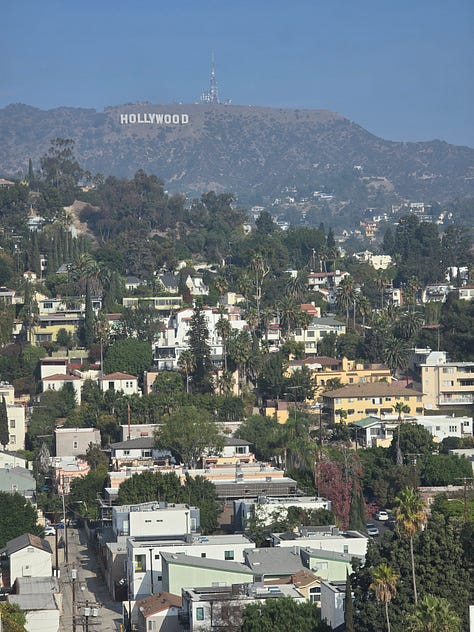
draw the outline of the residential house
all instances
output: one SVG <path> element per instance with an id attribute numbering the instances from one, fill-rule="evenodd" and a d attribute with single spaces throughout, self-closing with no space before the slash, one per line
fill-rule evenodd
<path id="1" fill-rule="evenodd" d="M 17 493 L 22 495 L 28 500 L 33 501 L 35 496 L 36 488 L 36 481 L 30 470 L 17 466 L 10 468 L 0 468 L 0 492 Z"/>
<path id="2" fill-rule="evenodd" d="M 81 404 L 82 389 L 83 381 L 80 377 L 73 375 L 59 373 L 57 374 L 49 375 L 42 379 L 42 388 L 43 392 L 50 390 L 58 391 L 62 389 L 68 384 L 73 389 L 77 405 Z"/>
<path id="3" fill-rule="evenodd" d="M 438 443 L 448 437 L 464 438 L 473 436 L 473 420 L 469 417 L 457 417 L 442 415 L 414 415 L 404 414 L 401 422 L 420 425 L 430 432 L 434 442 Z M 388 447 L 399 426 L 398 415 L 392 414 L 380 418 L 373 416 L 351 423 L 356 430 L 356 438 L 358 445 L 366 447 Z"/>
<path id="4" fill-rule="evenodd" d="M 292 548 L 276 547 L 261 548 L 249 549 L 244 552 L 245 558 L 245 564 L 254 572 L 255 580 L 259 583 L 266 583 L 270 582 L 281 583 L 285 583 L 290 579 L 292 575 L 304 569 L 305 567 L 301 559 L 300 552 L 297 547 Z"/>
<path id="5" fill-rule="evenodd" d="M 16 291 L 2 286 L 0 289 L 0 304 L 2 307 L 16 304 L 21 299 L 17 295 Z"/>
<path id="6" fill-rule="evenodd" d="M 474 402 L 474 362 L 451 362 L 446 360 L 433 363 L 421 364 L 421 380 L 424 396 L 425 408 L 433 410 L 466 410 L 471 407 Z"/>
<path id="7" fill-rule="evenodd" d="M 222 586 L 218 586 L 214 583 L 202 588 L 182 588 L 182 607 L 181 620 L 183 624 L 183 629 L 189 632 L 197 632 L 203 630 L 239 629 L 242 621 L 242 615 L 245 607 L 252 603 L 264 603 L 267 599 L 290 598 L 300 603 L 304 602 L 305 598 L 301 591 L 291 584 L 277 584 L 270 586 L 266 586 L 251 582 Z"/>
<path id="8" fill-rule="evenodd" d="M 168 503 L 163 501 L 157 501 L 132 505 L 112 506 L 112 529 L 116 537 L 121 536 L 144 537 L 148 538 L 157 537 L 163 538 L 179 535 L 194 535 L 200 532 L 200 512 L 199 508 L 183 504 Z"/>
<path id="9" fill-rule="evenodd" d="M 338 287 L 341 282 L 345 277 L 350 276 L 348 272 L 338 270 L 330 272 L 311 272 L 308 276 L 308 291 L 318 291 L 322 289 L 334 288 Z"/>
<path id="10" fill-rule="evenodd" d="M 128 578 L 130 593 L 133 599 L 140 598 L 164 590 L 180 595 L 181 586 L 192 585 L 198 585 L 192 576 L 183 571 L 185 580 L 176 592 L 170 589 L 164 578 L 163 557 L 165 553 L 172 555 L 181 560 L 188 558 L 192 561 L 208 558 L 213 562 L 234 562 L 237 570 L 242 574 L 238 577 L 230 576 L 234 583 L 248 580 L 253 577 L 252 572 L 247 567 L 243 566 L 244 558 L 244 550 L 256 546 L 246 535 L 218 535 L 200 536 L 189 533 L 178 537 L 152 537 L 148 538 L 134 537 L 128 537 L 126 541 Z M 206 577 L 200 577 L 199 581 L 201 585 L 205 581 Z M 212 578 L 211 583 L 218 580 Z M 173 588 L 177 585 L 173 583 Z"/>
<path id="11" fill-rule="evenodd" d="M 39 361 L 40 373 L 40 377 L 42 380 L 48 377 L 58 375 L 66 376 L 69 372 L 68 368 L 69 364 L 68 358 L 52 357 L 45 358 L 41 358 Z"/>
<path id="12" fill-rule="evenodd" d="M 62 610 L 62 595 L 60 591 L 59 583 L 57 577 L 23 577 L 17 579 L 14 586 L 14 594 L 8 595 L 7 599 L 8 603 L 16 605 L 25 613 L 26 618 L 25 629 L 29 632 L 59 632 L 60 628 L 60 617 Z"/>
<path id="13" fill-rule="evenodd" d="M 96 428 L 56 428 L 54 432 L 55 438 L 56 456 L 60 457 L 67 456 L 81 456 L 85 455 L 90 445 L 101 446 L 101 438 L 100 431 Z"/>
<path id="14" fill-rule="evenodd" d="M 26 458 L 22 455 L 16 452 L 0 450 L 0 469 L 11 469 L 15 467 L 20 467 L 28 470 L 28 462 Z"/>
<path id="15" fill-rule="evenodd" d="M 211 585 L 229 586 L 240 583 L 252 583 L 254 579 L 254 572 L 246 565 L 235 561 L 204 557 L 198 557 L 185 554 L 178 554 L 171 552 L 161 552 L 161 558 L 162 562 L 163 590 L 178 595 L 187 586 L 207 586 Z"/>
<path id="16" fill-rule="evenodd" d="M 62 328 L 76 337 L 84 321 L 84 312 L 79 310 L 73 310 L 60 313 L 59 312 L 48 314 L 39 314 L 33 325 L 28 333 L 28 341 L 34 345 L 38 345 L 44 342 L 53 342 L 57 340 L 58 333 Z"/>
<path id="17" fill-rule="evenodd" d="M 314 356 L 317 352 L 319 342 L 326 336 L 331 333 L 338 335 L 346 334 L 346 327 L 344 323 L 332 317 L 322 317 L 318 318 L 314 318 L 307 328 L 296 327 L 289 338 L 295 342 L 303 343 L 305 354 Z"/>
<path id="18" fill-rule="evenodd" d="M 306 358 L 299 360 L 290 360 L 288 364 L 286 375 L 290 375 L 296 371 L 301 370 L 304 366 L 308 368 L 316 387 L 316 393 L 319 394 L 324 391 L 326 386 L 330 383 L 338 380 L 343 385 L 362 383 L 372 383 L 382 381 L 390 383 L 392 380 L 390 370 L 387 366 L 379 364 L 364 364 L 347 358 L 337 359 L 325 356 L 315 356 Z"/>
<path id="19" fill-rule="evenodd" d="M 183 628 L 178 617 L 182 606 L 182 597 L 165 592 L 161 592 L 141 599 L 136 602 L 137 619 L 136 628 L 137 632 L 182 632 Z"/>
<path id="20" fill-rule="evenodd" d="M 117 442 L 110 445 L 111 453 L 111 462 L 114 469 L 119 470 L 124 467 L 138 467 L 143 466 L 147 467 L 158 466 L 166 467 L 174 464 L 175 460 L 170 451 L 161 449 L 155 446 L 155 440 L 153 434 L 145 436 L 140 436 L 136 438 L 131 438 L 125 441 Z"/>
<path id="21" fill-rule="evenodd" d="M 222 451 L 218 454 L 214 454 L 210 453 L 203 456 L 202 459 L 203 467 L 207 468 L 213 465 L 239 465 L 243 463 L 252 463 L 256 461 L 254 453 L 250 451 L 251 443 L 245 440 L 234 437 L 225 437 Z"/>
<path id="22" fill-rule="evenodd" d="M 421 415 L 424 413 L 424 397 L 422 392 L 403 387 L 397 384 L 381 382 L 361 383 L 349 385 L 338 389 L 323 392 L 323 410 L 331 423 L 341 422 L 350 423 L 371 416 L 380 416 L 394 412 L 394 407 L 397 402 L 401 402 L 407 405 L 411 412 Z"/>
<path id="23" fill-rule="evenodd" d="M 358 531 L 352 530 L 342 531 L 334 525 L 301 527 L 298 532 L 279 533 L 272 533 L 270 536 L 272 546 L 281 547 L 288 547 L 301 549 L 307 547 L 346 554 L 360 556 L 365 556 L 369 539 L 368 537 Z"/>
<path id="24" fill-rule="evenodd" d="M 464 300 L 473 300 L 474 298 L 474 285 L 466 285 L 458 288 L 459 298 L 459 299 Z"/>
<path id="25" fill-rule="evenodd" d="M 345 581 L 347 574 L 352 574 L 352 564 L 355 558 L 363 564 L 365 557 L 364 555 L 343 553 L 311 547 L 300 548 L 301 558 L 304 564 L 322 580 L 327 581 Z"/>
<path id="26" fill-rule="evenodd" d="M 0 385 L 0 402 L 5 399 L 7 411 L 9 436 L 9 441 L 4 449 L 11 451 L 23 450 L 25 446 L 26 423 L 25 416 L 25 408 L 23 404 L 16 404 L 14 397 L 14 386 L 1 380 Z"/>
<path id="27" fill-rule="evenodd" d="M 69 494 L 71 483 L 74 479 L 84 477 L 90 472 L 90 467 L 86 460 L 75 456 L 62 456 L 60 457 L 51 457 L 51 465 L 54 471 L 54 482 L 55 488 L 58 494 Z"/>
<path id="28" fill-rule="evenodd" d="M 104 393 L 109 390 L 122 393 L 126 395 L 140 394 L 137 377 L 135 376 L 119 372 L 109 374 L 99 377 L 98 382 L 100 390 Z"/>
<path id="29" fill-rule="evenodd" d="M 51 547 L 48 541 L 31 534 L 23 534 L 9 541 L 0 551 L 1 585 L 6 588 L 12 587 L 17 578 L 28 577 L 52 577 L 52 552 Z"/>
<path id="30" fill-rule="evenodd" d="M 321 619 L 327 623 L 331 629 L 339 632 L 343 632 L 345 620 L 345 602 L 346 580 L 342 581 L 329 581 L 321 583 Z"/>
<path id="31" fill-rule="evenodd" d="M 233 523 L 235 531 L 245 531 L 249 519 L 254 518 L 261 524 L 270 525 L 275 522 L 285 520 L 288 514 L 289 509 L 293 507 L 298 510 L 310 512 L 319 509 L 324 509 L 331 511 L 332 506 L 331 501 L 324 498 L 316 497 L 295 497 L 290 499 L 286 498 L 269 498 L 262 496 L 255 500 L 249 499 L 239 499 L 233 501 Z"/>

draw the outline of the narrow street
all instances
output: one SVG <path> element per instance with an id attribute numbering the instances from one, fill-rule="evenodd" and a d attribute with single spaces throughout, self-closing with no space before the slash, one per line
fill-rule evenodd
<path id="1" fill-rule="evenodd" d="M 64 549 L 59 549 L 60 577 L 60 584 L 63 597 L 63 611 L 60 628 L 61 632 L 73 632 L 74 629 L 80 632 L 87 629 L 93 632 L 116 632 L 120 631 L 121 615 L 121 603 L 113 601 L 109 594 L 105 583 L 101 577 L 97 575 L 98 568 L 92 548 L 88 546 L 85 532 L 81 529 L 68 528 L 68 565 L 64 559 Z M 73 590 L 75 594 L 76 614 L 76 624 L 74 628 L 73 613 Z M 85 615 L 87 606 L 90 610 L 87 624 Z M 73 568 L 77 569 L 77 578 L 73 581 Z"/>

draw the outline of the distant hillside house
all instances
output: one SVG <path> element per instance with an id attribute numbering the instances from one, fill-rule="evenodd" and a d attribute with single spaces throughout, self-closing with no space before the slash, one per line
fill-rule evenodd
<path id="1" fill-rule="evenodd" d="M 125 395 L 139 394 L 138 383 L 137 377 L 132 375 L 119 372 L 113 373 L 99 377 L 98 381 L 100 390 L 104 393 L 110 390 L 117 392 L 121 392 Z"/>

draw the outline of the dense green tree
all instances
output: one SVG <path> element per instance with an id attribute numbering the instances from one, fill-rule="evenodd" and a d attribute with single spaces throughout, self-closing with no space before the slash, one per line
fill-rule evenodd
<path id="1" fill-rule="evenodd" d="M 151 346 L 155 340 L 162 326 L 157 312 L 152 306 L 144 304 L 139 304 L 137 308 L 127 308 L 123 309 L 121 317 L 114 334 L 118 339 L 137 338 L 142 341 L 146 341 Z"/>
<path id="2" fill-rule="evenodd" d="M 25 626 L 26 622 L 26 615 L 17 604 L 13 604 L 8 602 L 2 602 L 0 605 L 0 614 L 1 628 L 2 632 L 28 632 Z"/>
<path id="3" fill-rule="evenodd" d="M 472 478 L 472 468 L 471 464 L 467 459 L 454 456 L 444 455 L 434 455 L 430 454 L 423 458 L 421 466 L 421 474 L 422 484 L 426 486 L 442 486 L 459 484 L 465 478 Z"/>
<path id="4" fill-rule="evenodd" d="M 150 369 L 152 362 L 152 351 L 148 342 L 130 337 L 129 339 L 117 340 L 107 349 L 104 359 L 104 373 L 122 372 L 141 377 L 145 371 Z"/>
<path id="5" fill-rule="evenodd" d="M 281 426 L 274 417 L 269 417 L 261 415 L 252 415 L 243 421 L 236 432 L 236 436 L 251 443 L 256 456 L 259 460 L 266 461 L 270 460 L 281 452 L 283 441 L 283 432 Z"/>
<path id="6" fill-rule="evenodd" d="M 134 504 L 155 501 L 165 501 L 169 503 L 179 502 L 181 498 L 181 484 L 179 479 L 174 472 L 163 473 L 149 471 L 134 475 L 122 483 L 119 489 L 118 498 L 119 504 Z"/>
<path id="7" fill-rule="evenodd" d="M 9 442 L 9 429 L 7 408 L 6 401 L 3 395 L 0 404 L 0 444 L 2 444 L 4 451 Z"/>
<path id="8" fill-rule="evenodd" d="M 194 359 L 194 365 L 192 373 L 193 387 L 196 391 L 204 393 L 212 391 L 211 378 L 211 372 L 212 366 L 210 354 L 209 335 L 209 331 L 206 317 L 202 305 L 198 302 L 194 308 L 190 323 L 189 334 L 188 332 L 189 347 Z"/>
<path id="9" fill-rule="evenodd" d="M 1 508 L 0 515 L 0 547 L 4 547 L 7 542 L 25 533 L 30 533 L 34 535 L 40 535 L 41 529 L 37 523 L 37 512 L 33 505 L 21 495 L 17 493 L 0 492 L 0 504 Z"/>
<path id="10" fill-rule="evenodd" d="M 95 469 L 90 471 L 85 477 L 79 478 L 75 478 L 71 483 L 70 487 L 69 504 L 77 509 L 77 513 L 84 518 L 94 520 L 99 517 L 99 511 L 97 501 L 98 494 L 102 494 L 107 478 L 107 467 L 100 465 Z"/>
<path id="11" fill-rule="evenodd" d="M 434 595 L 426 594 L 420 601 L 414 613 L 410 613 L 407 618 L 408 628 L 409 632 L 461 632 L 461 618 L 455 613 L 448 600 Z"/>
<path id="12" fill-rule="evenodd" d="M 91 293 L 90 284 L 87 280 L 86 286 L 85 305 L 84 330 L 84 344 L 88 349 L 94 341 L 94 326 L 95 316 L 92 305 L 92 300 Z"/>
<path id="13" fill-rule="evenodd" d="M 326 623 L 321 622 L 319 607 L 315 604 L 308 602 L 299 603 L 290 598 L 281 598 L 277 599 L 271 599 L 247 605 L 244 610 L 241 632 L 287 632 L 291 630 L 298 630 L 298 632 L 325 632 L 330 630 Z"/>
<path id="14" fill-rule="evenodd" d="M 155 436 L 156 443 L 159 447 L 172 450 L 186 467 L 195 467 L 201 457 L 207 449 L 219 452 L 223 445 L 223 441 L 220 432 L 220 427 L 207 411 L 200 409 L 195 406 L 189 405 L 178 408 L 170 414 L 164 415 Z"/>

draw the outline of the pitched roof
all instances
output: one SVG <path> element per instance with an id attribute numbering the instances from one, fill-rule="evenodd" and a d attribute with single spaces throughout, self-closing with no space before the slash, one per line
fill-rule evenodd
<path id="1" fill-rule="evenodd" d="M 174 564 L 218 570 L 222 570 L 230 572 L 237 572 L 253 576 L 253 571 L 247 566 L 238 562 L 221 560 L 210 558 L 202 558 L 180 553 L 176 554 L 168 552 L 160 552 L 161 557 L 165 562 Z"/>
<path id="2" fill-rule="evenodd" d="M 27 533 L 25 533 L 7 542 L 5 546 L 0 550 L 0 554 L 5 553 L 9 556 L 14 553 L 27 547 L 32 546 L 48 553 L 52 554 L 52 550 L 48 541 L 37 536 Z"/>
<path id="3" fill-rule="evenodd" d="M 272 547 L 260 549 L 246 549 L 244 553 L 247 566 L 255 573 L 266 575 L 292 575 L 304 568 L 299 552 L 294 552 L 293 548 L 281 547 Z"/>
<path id="4" fill-rule="evenodd" d="M 384 382 L 376 382 L 372 383 L 360 383 L 346 386 L 323 393 L 323 397 L 331 399 L 352 397 L 369 396 L 387 396 L 399 398 L 411 396 L 421 396 L 423 392 Z"/>
<path id="5" fill-rule="evenodd" d="M 55 374 L 42 378 L 42 381 L 66 381 L 64 382 L 81 380 L 82 379 L 78 377 L 73 375 L 61 374 Z"/>
<path id="6" fill-rule="evenodd" d="M 360 428 L 366 428 L 377 424 L 381 422 L 380 418 L 371 416 L 369 416 L 365 418 L 354 422 L 353 421 L 351 425 L 356 426 Z"/>
<path id="7" fill-rule="evenodd" d="M 137 600 L 136 605 L 145 618 L 166 610 L 171 607 L 181 608 L 182 604 L 182 597 L 166 592 L 162 592 L 151 595 L 139 600 Z"/>
<path id="8" fill-rule="evenodd" d="M 100 380 L 131 380 L 129 379 L 137 380 L 136 376 L 119 372 L 115 372 L 110 374 L 104 375 L 98 378 Z"/>
<path id="9" fill-rule="evenodd" d="M 155 441 L 153 436 L 148 436 L 146 437 L 141 437 L 111 444 L 110 443 L 110 448 L 115 450 L 120 449 L 145 449 L 154 447 Z"/>

